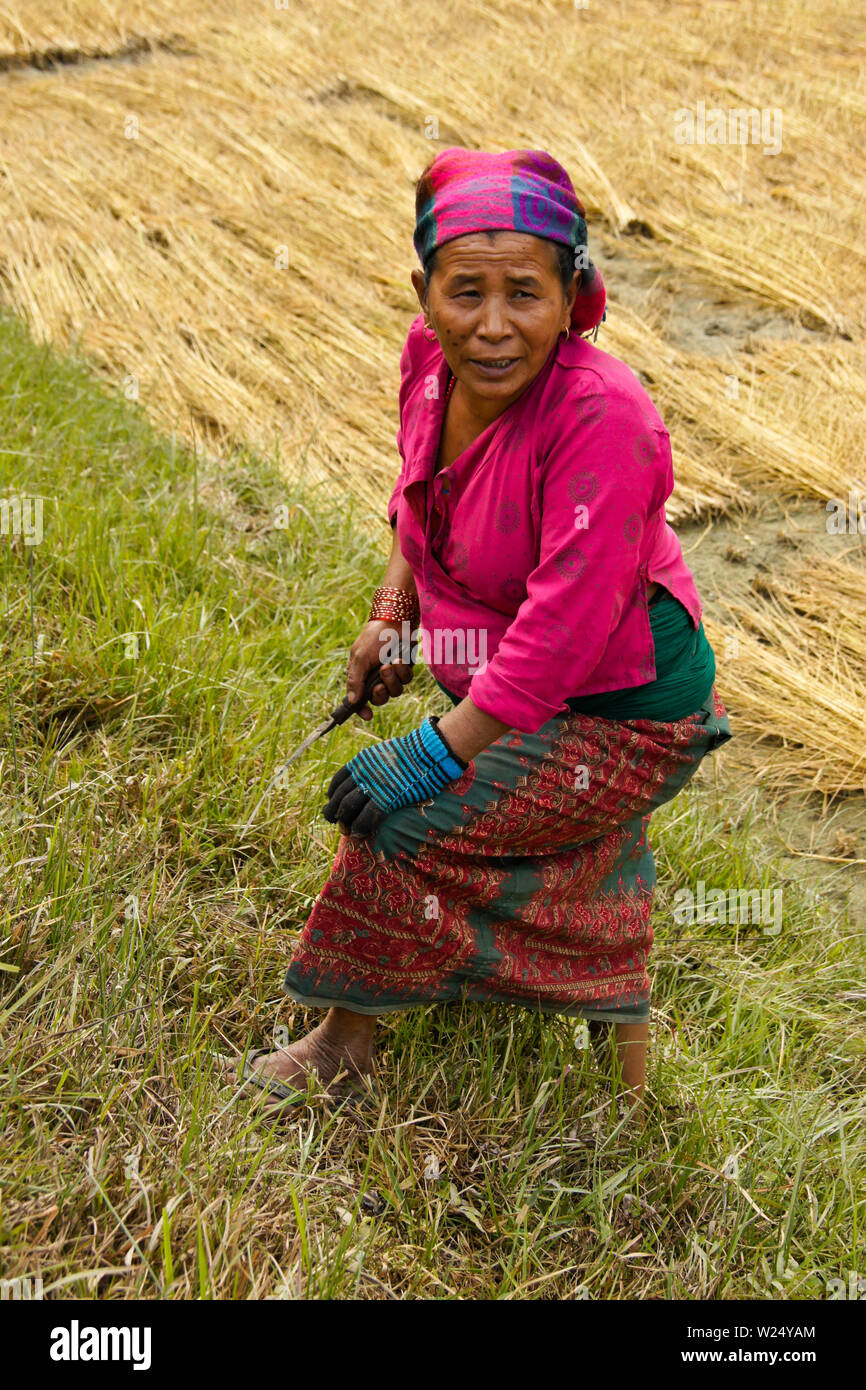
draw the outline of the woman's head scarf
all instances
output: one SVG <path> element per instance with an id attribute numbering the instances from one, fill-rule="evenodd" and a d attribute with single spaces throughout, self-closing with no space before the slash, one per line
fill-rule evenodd
<path id="1" fill-rule="evenodd" d="M 414 244 L 423 265 L 440 245 L 463 235 L 480 231 L 509 230 L 527 233 L 577 249 L 588 246 L 585 211 L 564 168 L 544 150 L 516 150 L 495 154 L 452 147 L 439 152 L 421 176 L 417 186 Z M 600 272 L 585 257 L 574 266 L 582 269 L 581 282 L 572 313 L 572 327 L 580 334 L 596 327 L 605 318 L 605 290 Z"/>

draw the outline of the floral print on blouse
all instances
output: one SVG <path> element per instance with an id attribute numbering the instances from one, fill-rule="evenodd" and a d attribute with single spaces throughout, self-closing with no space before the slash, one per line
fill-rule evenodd
<path id="1" fill-rule="evenodd" d="M 656 676 L 646 591 L 651 580 L 663 585 L 684 605 L 697 629 L 702 605 L 677 536 L 666 520 L 665 503 L 674 485 L 669 434 L 648 395 L 629 366 L 579 336 L 557 342 L 540 372 L 523 392 L 450 466 L 435 473 L 449 372 L 439 344 L 424 337 L 421 314 L 412 323 L 401 357 L 399 449 L 403 463 L 387 511 L 396 523 L 401 549 L 413 572 L 421 606 L 420 654 L 442 685 L 517 730 L 532 734 L 563 709 L 566 698 L 645 684 Z"/>

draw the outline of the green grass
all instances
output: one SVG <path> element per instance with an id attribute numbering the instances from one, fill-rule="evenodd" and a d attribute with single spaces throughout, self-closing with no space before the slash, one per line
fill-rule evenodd
<path id="1" fill-rule="evenodd" d="M 331 772 L 373 733 L 357 721 L 313 747 L 239 849 L 239 830 L 279 758 L 340 698 L 346 655 L 381 571 L 385 527 L 348 511 L 315 486 L 288 487 L 271 462 L 238 449 L 218 468 L 156 436 L 141 413 L 103 391 L 76 360 L 58 360 L 9 319 L 0 323 L 0 496 L 43 496 L 45 537 L 39 546 L 0 536 L 0 1019 L 2 1023 L 2 1277 L 42 1277 L 46 1296 L 257 1298 L 822 1298 L 826 1280 L 863 1269 L 863 940 L 823 881 L 798 882 L 774 855 L 760 795 L 716 786 L 712 766 L 652 822 L 659 866 L 649 1098 L 644 1132 L 629 1130 L 611 1101 L 610 1081 L 569 1021 L 480 1006 L 416 1009 L 380 1023 L 381 1106 L 330 1113 L 314 1099 L 289 1126 L 268 1127 L 219 1079 L 214 1054 L 305 1030 L 309 1017 L 280 993 L 286 959 L 330 864 L 337 834 L 318 814 Z M 785 924 L 778 938 L 724 926 L 676 927 L 671 916 L 673 889 L 702 879 L 715 887 L 785 885 Z M 376 734 L 406 730 L 443 699 L 424 670 L 404 698 L 375 716 Z M 273 525 L 278 506 L 294 508 L 288 528 Z M 441 1176 L 424 1178 L 432 1154 Z"/>

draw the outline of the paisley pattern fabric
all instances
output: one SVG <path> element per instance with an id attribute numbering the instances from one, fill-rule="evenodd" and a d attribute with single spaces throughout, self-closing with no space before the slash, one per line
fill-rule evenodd
<path id="1" fill-rule="evenodd" d="M 377 1013 L 423 1004 L 471 999 L 514 1004 L 548 1012 L 632 1022 L 647 1018 L 651 987 L 646 965 L 654 934 L 650 922 L 655 872 L 647 831 L 651 811 L 674 796 L 691 777 L 704 756 L 732 736 L 724 707 L 714 689 L 703 708 L 674 723 L 640 720 L 618 722 L 578 713 L 553 718 L 534 734 L 509 731 L 482 752 L 459 779 L 433 800 L 388 814 L 373 839 L 342 837 L 329 877 L 304 928 L 285 979 L 285 992 L 302 1004 Z"/>

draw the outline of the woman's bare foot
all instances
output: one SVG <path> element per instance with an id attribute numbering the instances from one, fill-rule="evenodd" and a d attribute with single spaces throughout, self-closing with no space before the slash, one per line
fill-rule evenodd
<path id="1" fill-rule="evenodd" d="M 285 1048 L 279 1048 L 264 1056 L 258 1057 L 249 1065 L 263 1078 L 304 1090 L 312 1074 L 329 1095 L 340 1094 L 340 1088 L 332 1086 L 336 1079 L 356 1080 L 373 1074 L 373 1038 L 376 1016 L 361 1015 L 345 1009 L 331 1008 L 323 1021 L 302 1038 Z M 279 1106 L 280 1097 L 267 1097 L 268 1106 Z M 239 1080 L 236 1070 L 231 1080 Z"/>

